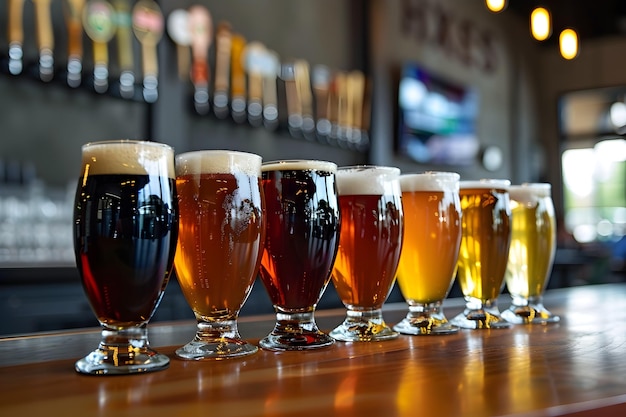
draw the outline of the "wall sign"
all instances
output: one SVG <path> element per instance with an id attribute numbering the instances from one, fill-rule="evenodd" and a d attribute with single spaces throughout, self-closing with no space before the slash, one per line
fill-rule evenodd
<path id="1" fill-rule="evenodd" d="M 400 25 L 403 36 L 410 38 L 420 44 L 428 44 L 438 48 L 451 57 L 466 66 L 471 67 L 490 73 L 496 71 L 498 64 L 495 37 L 490 31 L 480 28 L 474 21 L 456 14 L 436 1 L 422 0 L 402 0 L 400 10 Z"/>

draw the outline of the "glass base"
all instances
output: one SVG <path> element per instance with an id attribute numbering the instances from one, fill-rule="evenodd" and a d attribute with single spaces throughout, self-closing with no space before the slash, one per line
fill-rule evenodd
<path id="1" fill-rule="evenodd" d="M 495 300 L 490 300 L 483 302 L 479 300 L 471 298 L 466 298 L 466 307 L 464 311 L 452 319 L 450 323 L 461 328 L 470 329 L 482 329 L 491 328 L 495 329 L 508 328 L 512 325 L 503 318 L 500 313 Z"/>
<path id="2" fill-rule="evenodd" d="M 238 331 L 236 320 L 225 320 L 212 322 L 199 321 L 195 338 L 185 345 L 176 350 L 176 356 L 182 359 L 189 360 L 216 360 L 243 357 L 254 353 L 258 351 L 258 347 L 249 343 L 242 339 Z"/>
<path id="3" fill-rule="evenodd" d="M 528 299 L 519 298 L 514 296 L 512 305 L 506 310 L 502 312 L 502 317 L 508 321 L 515 324 L 547 324 L 560 322 L 560 317 L 552 313 L 543 306 L 542 301 L 542 297 L 532 297 Z"/>
<path id="4" fill-rule="evenodd" d="M 147 330 L 145 325 L 142 327 L 118 330 L 104 329 L 102 333 L 102 339 L 98 348 L 85 357 L 75 362 L 75 369 L 78 373 L 93 375 L 119 375 L 152 372 L 168 368 L 170 361 L 169 357 L 158 353 L 149 347 L 147 336 Z"/>
<path id="5" fill-rule="evenodd" d="M 453 334 L 459 331 L 458 327 L 449 323 L 442 311 L 440 302 L 439 303 L 412 305 L 409 306 L 409 312 L 405 318 L 392 328 L 399 333 L 410 335 L 438 335 Z"/>
<path id="6" fill-rule="evenodd" d="M 276 313 L 277 319 L 273 331 L 259 342 L 259 346 L 264 349 L 272 351 L 295 351 L 308 350 L 326 347 L 334 344 L 334 339 L 319 330 L 315 322 L 313 312 L 305 313 Z"/>
<path id="7" fill-rule="evenodd" d="M 383 319 L 381 309 L 377 309 L 368 311 L 356 311 L 348 309 L 346 318 L 342 324 L 330 332 L 330 336 L 337 340 L 348 342 L 363 341 L 380 341 L 394 339 L 398 337 L 399 333 L 390 328 Z"/>

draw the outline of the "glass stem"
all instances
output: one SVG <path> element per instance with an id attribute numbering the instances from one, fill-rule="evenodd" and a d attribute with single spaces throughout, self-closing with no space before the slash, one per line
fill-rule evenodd
<path id="1" fill-rule="evenodd" d="M 102 338 L 98 350 L 103 354 L 103 361 L 118 366 L 133 364 L 139 354 L 145 354 L 150 351 L 146 324 L 141 326 L 122 329 L 110 329 L 105 327 L 102 331 Z"/>
<path id="2" fill-rule="evenodd" d="M 273 333 L 278 334 L 300 334 L 304 332 L 310 332 L 317 333 L 319 330 L 315 322 L 313 310 L 312 312 L 294 313 L 277 312 L 275 328 Z"/>
<path id="3" fill-rule="evenodd" d="M 236 319 L 226 319 L 228 320 L 210 321 L 199 320 L 197 326 L 197 330 L 195 338 L 196 341 L 213 341 L 221 339 L 239 339 L 240 337 L 238 330 Z"/>

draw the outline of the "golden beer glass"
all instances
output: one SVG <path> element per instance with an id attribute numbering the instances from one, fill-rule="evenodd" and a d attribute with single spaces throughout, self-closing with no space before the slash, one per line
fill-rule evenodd
<path id="1" fill-rule="evenodd" d="M 338 251 L 333 270 L 332 277 L 334 285 L 340 298 L 347 309 L 346 319 L 329 334 L 336 339 L 343 341 L 378 341 L 396 338 L 399 334 L 388 326 L 383 319 L 382 307 L 394 284 L 402 247 L 403 231 L 403 211 L 401 191 L 399 180 L 400 170 L 394 167 L 370 166 L 340 167 L 337 172 L 337 179 L 341 217 L 341 231 Z"/>
<path id="2" fill-rule="evenodd" d="M 180 213 L 180 230 L 175 259 L 175 268 L 181 289 L 197 320 L 197 330 L 194 339 L 175 351 L 178 357 L 191 360 L 220 359 L 245 356 L 256 352 L 258 348 L 242 339 L 238 331 L 237 320 L 240 311 L 251 290 L 260 265 L 264 235 L 264 204 L 261 186 L 261 157 L 254 154 L 222 150 L 206 150 L 180 154 L 176 158 L 176 180 Z"/>
<path id="3" fill-rule="evenodd" d="M 102 338 L 98 348 L 75 363 L 76 372 L 95 375 L 106 375 L 140 373 L 160 370 L 168 367 L 170 358 L 149 348 L 147 325 L 161 300 L 172 270 L 178 230 L 178 216 L 176 196 L 174 164 L 174 150 L 167 145 L 144 141 L 119 140 L 88 143 L 82 147 L 82 170 L 75 197 L 74 220 L 74 246 L 77 265 L 83 287 L 93 311 L 102 328 Z"/>
<path id="4" fill-rule="evenodd" d="M 471 329 L 482 328 L 505 328 L 511 325 L 502 318 L 497 305 L 497 299 L 503 288 L 511 236 L 511 213 L 508 189 L 511 181 L 491 179 L 476 181 L 460 181 L 460 194 L 462 213 L 462 236 L 458 262 L 457 281 L 464 295 L 466 305 L 465 310 L 450 321 L 458 327 Z"/>
<path id="5" fill-rule="evenodd" d="M 330 275 L 337 251 L 339 236 L 340 217 L 335 176 L 337 166 L 333 162 L 310 160 L 286 160 L 263 163 L 262 176 L 267 215 L 265 244 L 260 271 L 261 279 L 276 312 L 276 324 L 270 334 L 260 340 L 259 345 L 264 349 L 276 351 L 316 349 L 332 345 L 335 341 L 329 335 L 318 329 L 314 316 L 315 309 L 330 280 Z"/>
<path id="6" fill-rule="evenodd" d="M 549 279 L 556 250 L 556 227 L 555 212 L 551 196 L 551 185 L 546 183 L 528 183 L 517 186 L 510 186 L 509 193 L 511 202 L 512 222 L 511 244 L 505 278 L 508 291 L 512 298 L 512 304 L 509 309 L 502 312 L 502 316 L 508 321 L 519 324 L 524 323 L 552 323 L 560 321 L 559 316 L 554 315 L 543 306 L 542 298 Z"/>
<path id="7" fill-rule="evenodd" d="M 449 334 L 458 332 L 458 327 L 449 323 L 442 310 L 442 302 L 447 296 L 454 281 L 461 238 L 461 208 L 459 194 L 459 174 L 450 172 L 427 172 L 420 174 L 406 174 L 400 176 L 405 229 L 397 277 L 398 285 L 409 307 L 408 316 L 392 328 L 400 333 L 415 335 L 438 334 Z"/>

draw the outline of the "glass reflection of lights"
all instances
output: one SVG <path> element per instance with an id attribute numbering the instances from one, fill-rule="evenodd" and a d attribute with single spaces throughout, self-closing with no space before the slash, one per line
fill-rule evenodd
<path id="1" fill-rule="evenodd" d="M 342 412 L 350 412 L 353 408 L 355 404 L 355 395 L 357 391 L 358 374 L 347 372 L 347 374 L 337 388 L 334 398 L 333 406 L 335 411 Z"/>

